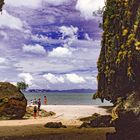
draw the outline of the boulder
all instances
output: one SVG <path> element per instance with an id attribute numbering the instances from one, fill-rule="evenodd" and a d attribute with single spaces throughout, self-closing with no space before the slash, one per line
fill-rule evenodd
<path id="1" fill-rule="evenodd" d="M 116 133 L 112 134 L 107 134 L 107 140 L 139 140 L 140 138 L 139 129 L 140 131 L 140 94 L 139 94 L 140 92 L 132 92 L 134 93 L 130 95 L 125 99 L 124 99 L 116 105 L 113 110 L 112 117 L 112 121 L 114 124 L 116 131 Z M 116 114 L 117 117 L 114 118 L 114 114 Z"/>
<path id="2" fill-rule="evenodd" d="M 50 122 L 46 124 L 45 123 L 44 127 L 49 128 L 65 128 L 67 127 L 60 122 Z"/>
<path id="3" fill-rule="evenodd" d="M 9 83 L 5 82 L 0 82 L 0 118 L 3 119 L 20 119 L 25 115 L 26 111 L 27 101 L 23 93 L 18 89 L 17 88 L 17 87 Z"/>
<path id="4" fill-rule="evenodd" d="M 113 118 L 109 115 L 98 115 L 100 114 L 95 115 L 97 114 L 93 115 L 95 114 L 91 115 L 95 117 L 91 118 L 93 119 L 89 121 L 91 122 L 84 122 L 80 127 L 80 128 L 85 127 L 85 128 L 94 127 L 111 127 L 112 126 L 111 122 L 111 118 Z"/>
<path id="5" fill-rule="evenodd" d="M 102 115 L 104 116 L 100 116 L 90 122 L 90 126 L 93 127 L 110 127 L 111 116 L 109 115 Z"/>

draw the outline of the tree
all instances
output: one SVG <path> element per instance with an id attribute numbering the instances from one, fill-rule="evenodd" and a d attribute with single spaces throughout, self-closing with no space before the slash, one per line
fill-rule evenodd
<path id="1" fill-rule="evenodd" d="M 18 82 L 17 84 L 17 88 L 20 90 L 24 91 L 28 88 L 28 84 L 26 84 L 26 83 L 22 81 L 23 82 Z"/>

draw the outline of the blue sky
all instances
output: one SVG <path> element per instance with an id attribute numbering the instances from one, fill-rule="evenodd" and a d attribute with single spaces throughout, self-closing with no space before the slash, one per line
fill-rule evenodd
<path id="1" fill-rule="evenodd" d="M 104 6 L 104 0 L 23 0 L 5 0 L 5 5 L 3 9 L 2 15 L 0 15 L 0 81 L 8 81 L 12 83 L 15 83 L 19 81 L 24 81 L 29 84 L 30 88 L 37 88 L 60 89 L 58 90 L 64 89 L 87 88 L 96 89 L 97 85 L 97 79 L 96 81 L 97 72 L 96 63 L 100 52 L 101 44 L 101 40 L 102 30 L 98 27 L 100 22 L 103 20 L 100 14 L 93 15 L 93 13 Z"/>

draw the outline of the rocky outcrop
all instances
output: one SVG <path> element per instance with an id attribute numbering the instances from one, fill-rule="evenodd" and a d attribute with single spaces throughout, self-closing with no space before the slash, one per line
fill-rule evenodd
<path id="1" fill-rule="evenodd" d="M 25 115 L 26 111 L 27 101 L 25 97 L 22 93 L 22 92 L 18 90 L 15 86 L 9 83 L 6 83 L 0 82 L 0 118 L 5 119 L 19 119 L 23 117 Z"/>
<path id="2" fill-rule="evenodd" d="M 32 106 L 28 106 L 26 109 L 26 113 L 24 117 L 25 118 L 32 118 L 34 115 L 34 107 Z M 48 112 L 42 109 L 39 111 L 39 116 L 43 117 L 47 117 L 56 115 L 57 114 L 51 111 Z"/>
<path id="3" fill-rule="evenodd" d="M 80 127 L 80 128 L 85 127 L 86 128 L 90 128 L 105 127 L 111 127 L 112 126 L 110 122 L 111 120 L 111 116 L 109 115 L 100 115 L 95 113 L 95 116 L 94 113 L 92 119 L 90 118 L 89 117 L 90 121 L 89 122 L 85 121 Z"/>
<path id="4" fill-rule="evenodd" d="M 2 8 L 4 4 L 4 0 L 0 0 L 0 11 L 2 11 Z"/>
<path id="5" fill-rule="evenodd" d="M 128 94 L 135 90 L 139 90 L 140 77 L 140 73 L 138 68 L 140 65 L 140 33 L 139 35 L 140 27 L 140 0 L 107 0 L 106 5 L 106 6 L 103 17 L 103 30 L 104 30 L 102 43 L 102 47 L 100 55 L 98 62 L 98 93 L 95 95 L 103 100 L 104 99 L 110 100 L 114 103 L 115 103 L 117 98 L 120 97 L 127 97 Z"/>
<path id="6" fill-rule="evenodd" d="M 60 122 L 50 122 L 46 124 L 45 123 L 44 127 L 49 128 L 65 128 L 67 127 Z"/>
<path id="7" fill-rule="evenodd" d="M 103 17 L 103 30 L 104 30 L 102 43 L 102 47 L 100 55 L 98 62 L 98 90 L 94 97 L 95 98 L 99 98 L 103 101 L 105 99 L 110 101 L 114 104 L 114 108 L 112 111 L 112 121 L 116 128 L 116 135 L 108 135 L 108 140 L 136 140 L 140 139 L 140 136 L 136 130 L 140 130 L 140 107 L 139 109 L 140 103 L 140 74 L 139 70 L 140 64 L 140 0 L 107 0 Z"/>

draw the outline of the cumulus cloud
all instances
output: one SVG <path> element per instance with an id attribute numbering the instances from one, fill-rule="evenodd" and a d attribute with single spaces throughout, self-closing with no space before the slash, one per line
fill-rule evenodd
<path id="1" fill-rule="evenodd" d="M 1 36 L 4 40 L 8 40 L 8 36 L 6 32 L 2 31 L 0 31 L 0 38 Z"/>
<path id="2" fill-rule="evenodd" d="M 23 52 L 31 53 L 38 54 L 45 54 L 46 52 L 46 51 L 43 46 L 42 46 L 38 44 L 34 45 L 24 45 L 22 48 Z"/>
<path id="3" fill-rule="evenodd" d="M 70 27 L 66 26 L 62 26 L 59 28 L 61 33 L 62 33 L 62 38 L 67 37 L 72 37 L 76 35 L 77 35 L 78 29 L 77 27 L 71 26 Z"/>
<path id="4" fill-rule="evenodd" d="M 94 83 L 96 86 L 97 84 L 97 78 L 92 76 L 88 77 L 90 76 L 86 77 L 85 79 L 90 81 Z"/>
<path id="5" fill-rule="evenodd" d="M 6 63 L 6 59 L 2 57 L 0 57 L 0 64 L 5 64 Z"/>
<path id="6" fill-rule="evenodd" d="M 70 47 L 75 40 L 77 40 L 78 32 L 79 28 L 78 30 L 78 27 L 75 27 L 71 25 L 72 26 L 63 26 L 59 27 L 59 30 L 62 34 L 62 38 L 64 41 L 64 45 L 62 46 L 66 47 Z"/>
<path id="7" fill-rule="evenodd" d="M 86 40 L 91 41 L 92 40 L 86 32 L 85 34 L 85 38 Z"/>
<path id="8" fill-rule="evenodd" d="M 48 40 L 48 37 L 46 36 L 40 35 L 36 34 L 38 35 L 33 35 L 31 36 L 32 40 L 40 42 L 44 41 L 43 42 Z"/>
<path id="9" fill-rule="evenodd" d="M 62 76 L 58 76 L 60 77 L 54 75 L 50 73 L 43 75 L 43 77 L 49 82 L 53 84 L 60 83 L 64 83 L 64 78 Z"/>
<path id="10" fill-rule="evenodd" d="M 29 73 L 22 73 L 18 74 L 18 77 L 22 79 L 25 83 L 29 85 L 29 86 L 32 85 L 33 76 Z"/>
<path id="11" fill-rule="evenodd" d="M 83 17 L 88 20 L 91 19 L 93 19 L 93 12 L 99 10 L 99 9 L 104 7 L 105 5 L 105 0 L 78 0 L 76 5 L 76 9 L 79 11 L 80 11 L 82 17 Z"/>
<path id="12" fill-rule="evenodd" d="M 23 30 L 23 26 L 24 26 L 22 21 L 18 18 L 11 15 L 5 10 L 3 10 L 3 13 L 0 17 L 0 28 L 9 27 L 7 28 L 19 30 Z"/>
<path id="13" fill-rule="evenodd" d="M 5 0 L 6 5 L 14 6 L 15 7 L 19 7 L 23 6 L 32 8 L 36 8 L 40 5 L 41 1 L 42 0 L 23 0 L 25 1 L 21 0 Z"/>
<path id="14" fill-rule="evenodd" d="M 49 57 L 68 57 L 72 56 L 72 50 L 70 48 L 60 47 L 56 47 L 58 48 L 54 48 L 50 53 L 49 51 Z"/>
<path id="15" fill-rule="evenodd" d="M 38 8 L 41 4 L 42 6 L 43 2 L 45 2 L 51 5 L 53 5 L 57 6 L 62 4 L 66 2 L 68 2 L 68 0 L 23 0 L 25 1 L 21 0 L 5 0 L 5 3 L 8 5 L 16 7 L 21 7 L 22 6 L 32 8 Z"/>
<path id="16" fill-rule="evenodd" d="M 85 83 L 86 82 L 84 78 L 83 77 L 76 74 L 66 74 L 66 79 L 72 83 L 78 84 L 83 83 Z"/>
<path id="17" fill-rule="evenodd" d="M 48 3 L 48 4 L 55 5 L 57 6 L 67 2 L 70 0 L 42 0 L 44 1 Z"/>

